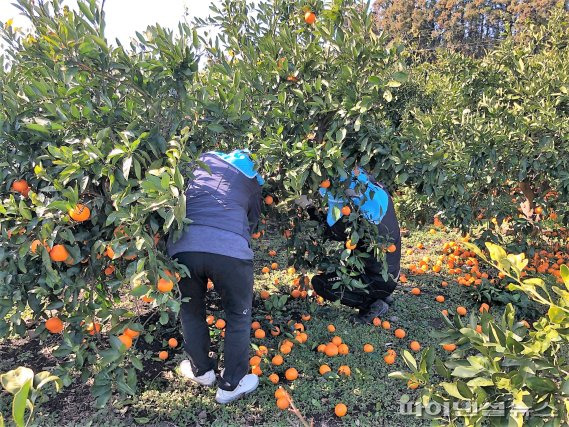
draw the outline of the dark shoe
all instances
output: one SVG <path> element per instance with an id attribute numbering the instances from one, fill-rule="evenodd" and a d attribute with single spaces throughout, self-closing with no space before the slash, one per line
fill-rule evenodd
<path id="1" fill-rule="evenodd" d="M 384 298 L 383 297 L 383 301 L 387 303 L 388 305 L 392 305 L 394 302 L 394 298 L 392 296 L 388 296 Z"/>
<path id="2" fill-rule="evenodd" d="M 367 309 L 362 309 L 358 315 L 353 319 L 356 323 L 367 324 L 371 323 L 375 317 L 381 317 L 385 315 L 389 309 L 389 305 L 382 299 L 378 299 Z"/>

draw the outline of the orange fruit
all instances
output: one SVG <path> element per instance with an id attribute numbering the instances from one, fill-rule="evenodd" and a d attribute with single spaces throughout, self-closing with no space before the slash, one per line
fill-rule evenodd
<path id="1" fill-rule="evenodd" d="M 279 366 L 283 364 L 284 360 L 282 356 L 277 354 L 272 358 L 271 363 L 276 366 Z"/>
<path id="2" fill-rule="evenodd" d="M 270 272 L 270 271 L 269 267 L 266 266 L 262 268 L 261 272 L 265 274 Z"/>
<path id="3" fill-rule="evenodd" d="M 341 375 L 350 376 L 351 374 L 351 370 L 349 366 L 347 365 L 341 365 L 338 370 L 338 374 Z"/>
<path id="4" fill-rule="evenodd" d="M 306 24 L 311 25 L 316 21 L 316 15 L 311 11 L 307 11 L 304 16 L 304 20 Z M 329 180 L 328 182 L 328 187 L 329 185 Z M 329 188 L 327 187 L 322 187 L 325 188 Z"/>
<path id="5" fill-rule="evenodd" d="M 437 302 L 442 303 L 445 301 L 445 297 L 441 295 L 439 295 L 435 298 Z"/>
<path id="6" fill-rule="evenodd" d="M 139 336 L 140 333 L 137 331 L 127 328 L 124 329 L 123 334 L 127 336 L 132 339 L 133 339 Z"/>
<path id="7" fill-rule="evenodd" d="M 115 266 L 114 265 L 110 265 L 105 268 L 104 273 L 107 276 L 109 276 L 113 274 L 115 270 Z"/>
<path id="8" fill-rule="evenodd" d="M 66 260 L 69 256 L 69 254 L 67 250 L 64 245 L 60 244 L 56 244 L 51 250 L 49 254 L 52 261 L 57 262 L 62 262 Z"/>
<path id="9" fill-rule="evenodd" d="M 268 349 L 266 346 L 260 345 L 262 346 L 259 346 L 256 352 L 256 355 L 260 357 L 264 356 L 268 354 Z"/>
<path id="10" fill-rule="evenodd" d="M 301 317 L 303 321 L 309 321 L 311 319 L 311 315 L 309 314 L 303 314 Z"/>
<path id="11" fill-rule="evenodd" d="M 320 353 L 324 353 L 325 351 L 326 345 L 324 344 L 320 344 L 319 346 L 318 344 L 317 351 Z"/>
<path id="12" fill-rule="evenodd" d="M 388 321 L 383 321 L 381 324 L 382 328 L 386 330 L 391 328 L 390 322 Z"/>
<path id="13" fill-rule="evenodd" d="M 397 248 L 395 244 L 392 244 L 387 247 L 387 252 L 392 253 L 396 251 L 397 249 Z"/>
<path id="14" fill-rule="evenodd" d="M 165 360 L 167 359 L 169 355 L 167 351 L 160 351 L 158 355 L 159 359 L 164 361 Z"/>
<path id="15" fill-rule="evenodd" d="M 343 343 L 338 346 L 338 354 L 343 355 L 349 354 L 349 347 L 344 343 Z"/>
<path id="16" fill-rule="evenodd" d="M 539 215 L 543 213 L 543 208 L 540 206 L 538 206 L 534 209 L 535 213 L 535 214 Z"/>
<path id="17" fill-rule="evenodd" d="M 349 216 L 351 213 L 351 208 L 348 206 L 343 206 L 341 210 L 342 215 L 347 216 Z"/>
<path id="18" fill-rule="evenodd" d="M 346 405 L 342 403 L 338 403 L 335 407 L 334 411 L 336 416 L 341 417 L 345 416 L 347 413 L 347 409 Z"/>
<path id="19" fill-rule="evenodd" d="M 274 200 L 272 196 L 271 195 L 267 195 L 264 199 L 265 204 L 270 205 L 272 204 Z"/>
<path id="20" fill-rule="evenodd" d="M 329 357 L 333 357 L 338 355 L 338 347 L 334 344 L 330 342 L 331 343 L 326 344 L 326 348 L 324 350 L 324 354 Z"/>
<path id="21" fill-rule="evenodd" d="M 336 329 L 334 325 L 333 324 L 329 324 L 327 327 L 328 332 L 332 333 L 335 332 Z"/>
<path id="22" fill-rule="evenodd" d="M 69 216 L 75 221 L 79 222 L 83 222 L 89 219 L 90 217 L 90 209 L 86 206 L 82 204 L 77 204 L 76 206 L 68 211 Z"/>
<path id="23" fill-rule="evenodd" d="M 446 281 L 442 281 L 441 284 L 442 287 L 446 287 L 448 286 L 448 282 Z"/>
<path id="24" fill-rule="evenodd" d="M 482 303 L 479 309 L 479 311 L 480 313 L 487 312 L 489 311 L 490 307 L 487 303 Z"/>
<path id="25" fill-rule="evenodd" d="M 154 298 L 153 298 L 145 295 L 141 297 L 142 301 L 146 303 L 152 303 L 154 300 Z"/>
<path id="26" fill-rule="evenodd" d="M 176 348 L 178 346 L 178 342 L 177 339 L 173 338 L 170 338 L 168 341 L 168 346 L 171 348 Z"/>
<path id="27" fill-rule="evenodd" d="M 21 194 L 25 197 L 27 197 L 29 192 L 30 188 L 26 180 L 25 179 L 21 179 L 13 182 L 12 186 L 12 190 Z"/>
<path id="28" fill-rule="evenodd" d="M 206 318 L 206 322 L 208 325 L 212 325 L 214 323 L 215 319 L 213 315 L 208 315 Z"/>
<path id="29" fill-rule="evenodd" d="M 288 400 L 288 394 L 284 388 L 280 387 L 275 391 L 274 396 L 276 399 L 285 398 Z"/>
<path id="30" fill-rule="evenodd" d="M 411 344 L 410 342 L 409 346 L 411 350 L 416 352 L 420 351 L 421 347 L 420 343 L 417 341 L 411 341 Z"/>
<path id="31" fill-rule="evenodd" d="M 92 336 L 101 331 L 101 324 L 96 322 L 92 322 L 87 326 L 86 330 L 89 334 L 90 335 Z"/>
<path id="32" fill-rule="evenodd" d="M 278 398 L 276 402 L 277 407 L 282 410 L 286 410 L 289 407 L 290 403 L 289 399 L 286 397 L 280 397 L 282 398 Z"/>
<path id="33" fill-rule="evenodd" d="M 166 293 L 170 292 L 173 288 L 174 284 L 171 280 L 163 279 L 165 278 L 160 278 L 158 281 L 157 287 L 158 291 L 162 293 Z"/>
<path id="34" fill-rule="evenodd" d="M 269 376 L 268 378 L 271 383 L 276 384 L 279 382 L 279 376 L 275 373 L 274 373 L 270 375 Z"/>
<path id="35" fill-rule="evenodd" d="M 278 326 L 274 326 L 271 330 L 271 335 L 274 336 L 278 336 L 280 333 L 280 328 Z"/>
<path id="36" fill-rule="evenodd" d="M 256 329 L 254 333 L 254 337 L 258 339 L 262 339 L 265 338 L 266 334 L 264 330 L 262 329 Z"/>
<path id="37" fill-rule="evenodd" d="M 34 254 L 36 254 L 38 246 L 42 245 L 41 244 L 41 241 L 37 239 L 36 239 L 32 241 L 30 245 L 30 251 Z"/>
<path id="38" fill-rule="evenodd" d="M 338 345 L 342 344 L 342 340 L 341 337 L 337 336 L 334 336 L 331 341 L 331 342 L 337 346 L 340 346 Z"/>
<path id="39" fill-rule="evenodd" d="M 320 187 L 325 189 L 329 188 L 331 184 L 329 179 L 325 179 L 327 180 L 323 180 L 320 184 Z"/>
<path id="40" fill-rule="evenodd" d="M 366 353 L 370 353 L 374 351 L 374 348 L 372 344 L 371 344 L 368 343 L 363 346 L 363 351 Z"/>
<path id="41" fill-rule="evenodd" d="M 448 310 L 444 309 L 440 312 L 445 316 L 448 317 Z"/>
<path id="42" fill-rule="evenodd" d="M 285 378 L 290 381 L 293 381 L 297 379 L 298 377 L 298 371 L 294 368 L 290 368 L 285 371 Z"/>
<path id="43" fill-rule="evenodd" d="M 465 316 L 467 313 L 467 311 L 465 307 L 459 306 L 456 310 L 459 315 L 461 316 Z"/>
<path id="44" fill-rule="evenodd" d="M 289 354 L 292 350 L 292 347 L 288 345 L 281 345 L 279 349 L 281 353 L 285 354 Z"/>
<path id="45" fill-rule="evenodd" d="M 301 291 L 298 289 L 293 289 L 291 292 L 291 296 L 296 299 L 300 297 L 301 295 Z"/>
<path id="46" fill-rule="evenodd" d="M 352 244 L 351 239 L 350 239 L 346 241 L 345 245 L 346 249 L 351 250 L 352 250 L 356 249 L 357 245 L 356 244 Z"/>
<path id="47" fill-rule="evenodd" d="M 481 325 L 477 325 L 475 330 L 476 330 L 477 333 L 482 333 L 482 329 Z"/>
<path id="48" fill-rule="evenodd" d="M 389 354 L 384 356 L 384 360 L 386 364 L 391 365 L 395 363 L 395 355 L 391 354 Z"/>
<path id="49" fill-rule="evenodd" d="M 403 329 L 399 328 L 394 331 L 395 338 L 403 339 L 406 335 L 406 333 Z"/>
<path id="50" fill-rule="evenodd" d="M 296 273 L 296 270 L 294 266 L 292 266 L 287 269 L 287 273 L 290 275 L 292 275 Z"/>
<path id="51" fill-rule="evenodd" d="M 450 344 L 446 344 L 442 345 L 443 349 L 447 351 L 447 352 L 451 352 L 455 350 L 456 349 L 456 345 L 453 343 L 448 343 Z"/>
<path id="52" fill-rule="evenodd" d="M 409 379 L 407 383 L 408 388 L 413 390 L 418 388 L 419 387 L 419 383 L 415 380 L 411 379 Z"/>
<path id="53" fill-rule="evenodd" d="M 124 335 L 119 335 L 118 338 L 123 344 L 128 350 L 132 345 L 133 342 L 131 337 L 128 336 L 123 334 Z"/>
<path id="54" fill-rule="evenodd" d="M 381 325 L 381 319 L 377 317 L 375 317 L 372 322 L 374 326 L 378 327 L 379 326 Z"/>
<path id="55" fill-rule="evenodd" d="M 274 270 L 276 270 L 278 268 L 278 264 L 276 263 L 272 263 L 271 265 L 271 269 Z"/>
<path id="56" fill-rule="evenodd" d="M 220 318 L 221 319 L 217 319 L 216 323 L 215 321 L 215 326 L 217 329 L 221 329 L 225 328 L 226 324 L 225 320 Z"/>
<path id="57" fill-rule="evenodd" d="M 319 367 L 319 372 L 321 375 L 325 375 L 326 373 L 331 372 L 331 368 L 328 365 L 324 364 Z"/>
<path id="58" fill-rule="evenodd" d="M 251 357 L 249 362 L 250 366 L 256 366 L 260 365 L 261 361 L 261 357 L 257 356 L 252 356 L 254 357 Z"/>
<path id="59" fill-rule="evenodd" d="M 410 293 L 414 295 L 420 295 L 421 291 L 419 288 L 415 287 L 411 289 Z"/>
<path id="60" fill-rule="evenodd" d="M 254 365 L 256 366 L 252 366 L 251 373 L 257 376 L 261 376 L 262 375 L 262 371 L 259 365 Z"/>
<path id="61" fill-rule="evenodd" d="M 259 322 L 258 321 L 254 321 L 253 323 L 252 321 L 251 328 L 252 330 L 256 330 L 260 328 L 261 328 L 261 326 Z"/>
<path id="62" fill-rule="evenodd" d="M 55 316 L 50 318 L 46 320 L 45 325 L 45 327 L 49 332 L 54 334 L 63 332 L 64 327 L 63 322 L 59 318 Z"/>
<path id="63" fill-rule="evenodd" d="M 268 252 L 269 256 L 273 257 L 276 256 L 277 252 L 275 250 L 271 250 Z"/>
<path id="64" fill-rule="evenodd" d="M 261 299 L 266 300 L 270 298 L 270 293 L 268 291 L 264 290 L 263 289 L 260 293 L 260 295 Z"/>
<path id="65" fill-rule="evenodd" d="M 106 256 L 111 259 L 113 259 L 115 255 L 115 253 L 111 246 L 107 246 L 105 251 L 104 254 Z"/>

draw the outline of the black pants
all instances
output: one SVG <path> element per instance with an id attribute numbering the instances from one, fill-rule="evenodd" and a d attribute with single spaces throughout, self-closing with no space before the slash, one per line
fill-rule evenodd
<path id="1" fill-rule="evenodd" d="M 252 260 L 244 260 L 221 255 L 199 252 L 184 252 L 176 255 L 177 260 L 188 268 L 192 277 L 181 279 L 180 288 L 183 298 L 189 297 L 189 301 L 181 304 L 181 318 L 184 340 L 184 347 L 189 357 L 194 375 L 199 376 L 215 368 L 213 359 L 209 358 L 210 340 L 209 330 L 206 321 L 206 307 L 205 300 L 208 278 L 214 282 L 216 291 L 220 294 L 225 314 L 226 327 L 224 343 L 224 364 L 225 370 L 219 388 L 232 391 L 248 372 L 250 344 L 250 332 L 252 317 L 253 282 L 254 280 Z"/>
<path id="2" fill-rule="evenodd" d="M 395 289 L 397 282 L 390 277 L 387 282 L 380 277 L 363 275 L 358 278 L 364 283 L 368 285 L 366 289 L 357 289 L 349 290 L 343 284 L 333 290 L 333 286 L 340 281 L 340 277 L 334 273 L 324 274 L 314 276 L 311 282 L 313 288 L 317 294 L 327 300 L 332 301 L 340 300 L 341 303 L 348 306 L 365 310 L 374 302 L 379 299 L 383 299 L 390 295 Z"/>

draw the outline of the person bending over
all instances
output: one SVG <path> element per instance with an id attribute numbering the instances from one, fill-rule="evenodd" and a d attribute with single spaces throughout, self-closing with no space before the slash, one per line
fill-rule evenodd
<path id="1" fill-rule="evenodd" d="M 181 279 L 180 286 L 182 297 L 189 300 L 181 304 L 181 319 L 184 341 L 184 348 L 190 359 L 181 362 L 180 369 L 182 375 L 202 385 L 212 386 L 216 381 L 214 360 L 209 357 L 210 337 L 206 317 L 206 306 L 205 299 L 208 279 L 212 280 L 221 297 L 226 320 L 224 347 L 224 368 L 220 375 L 216 399 L 220 403 L 227 403 L 255 390 L 259 381 L 256 375 L 248 374 L 253 291 L 253 254 L 250 244 L 250 233 L 256 228 L 261 208 L 261 188 L 263 181 L 256 170 L 247 150 L 237 150 L 227 154 L 219 152 L 207 152 L 198 158 L 211 170 L 197 169 L 186 190 L 186 215 L 192 222 L 175 242 L 171 237 L 168 242 L 168 254 L 188 268 L 191 276 Z"/>
<path id="2" fill-rule="evenodd" d="M 352 174 L 352 183 L 346 193 L 359 208 L 365 219 L 374 224 L 377 228 L 379 236 L 385 237 L 396 249 L 386 254 L 388 276 L 386 281 L 382 275 L 383 267 L 383 262 L 372 255 L 364 260 L 364 272 L 355 278 L 367 286 L 363 289 L 358 288 L 350 289 L 343 285 L 337 286 L 337 282 L 342 280 L 338 273 L 321 274 L 314 276 L 311 282 L 313 288 L 317 294 L 330 301 L 339 301 L 343 304 L 360 310 L 354 320 L 360 323 L 369 323 L 376 317 L 384 316 L 393 300 L 391 296 L 399 281 L 401 254 L 401 238 L 399 225 L 394 208 L 393 200 L 383 185 L 370 178 L 368 174 L 363 171 L 359 171 L 358 175 Z M 325 222 L 325 236 L 333 240 L 345 242 L 348 238 L 346 231 L 346 222 L 334 217 L 334 208 L 340 208 L 347 203 L 345 199 L 332 197 L 329 190 L 321 189 L 321 195 L 328 197 L 328 212 L 326 217 L 312 206 L 308 206 L 308 212 L 312 219 L 318 219 Z M 357 193 L 356 186 L 365 189 L 361 195 Z M 359 247 L 359 251 L 370 252 L 369 248 Z"/>

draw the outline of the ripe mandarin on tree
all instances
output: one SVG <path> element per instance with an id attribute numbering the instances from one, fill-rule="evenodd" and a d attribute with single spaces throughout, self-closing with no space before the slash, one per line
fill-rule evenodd
<path id="1" fill-rule="evenodd" d="M 159 359 L 164 361 L 165 360 L 167 359 L 169 355 L 167 351 L 160 351 L 158 355 Z"/>
<path id="2" fill-rule="evenodd" d="M 176 338 L 170 338 L 168 341 L 168 346 L 171 348 L 176 348 L 178 346 L 178 342 Z"/>
<path id="3" fill-rule="evenodd" d="M 63 322 L 57 317 L 52 317 L 48 319 L 47 319 L 45 323 L 45 327 L 50 333 L 57 334 L 62 332 L 64 328 Z"/>
<path id="4" fill-rule="evenodd" d="M 49 253 L 51 260 L 55 262 L 64 262 L 69 257 L 69 253 L 68 252 L 64 245 L 60 244 L 58 244 L 53 247 Z"/>
<path id="5" fill-rule="evenodd" d="M 174 284 L 171 280 L 163 279 L 165 278 L 160 278 L 158 282 L 157 287 L 158 291 L 162 293 L 167 293 L 171 291 L 172 291 Z"/>
<path id="6" fill-rule="evenodd" d="M 217 319 L 216 323 L 215 321 L 215 326 L 217 329 L 221 329 L 225 328 L 226 324 L 225 320 L 220 318 L 221 319 Z"/>
<path id="7" fill-rule="evenodd" d="M 315 23 L 316 19 L 316 15 L 311 11 L 306 11 L 304 17 L 304 21 L 309 25 L 311 25 Z"/>
<path id="8" fill-rule="evenodd" d="M 87 221 L 90 217 L 90 209 L 86 206 L 82 204 L 77 204 L 74 208 L 70 209 L 68 213 L 71 218 L 75 221 L 78 222 L 82 222 Z"/>

